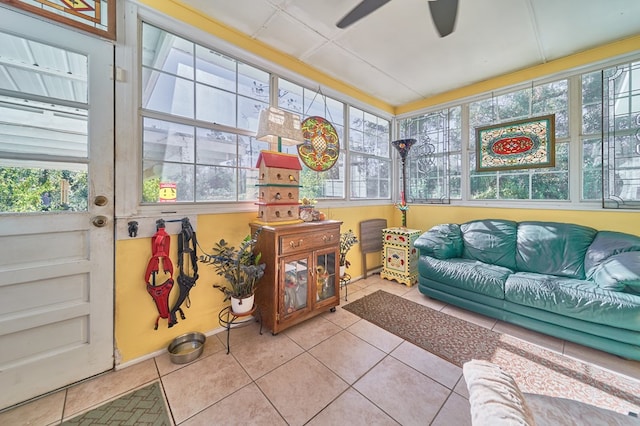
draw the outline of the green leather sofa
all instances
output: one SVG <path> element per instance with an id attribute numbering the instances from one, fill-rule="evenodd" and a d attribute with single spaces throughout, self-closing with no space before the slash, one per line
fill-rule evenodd
<path id="1" fill-rule="evenodd" d="M 575 224 L 548 222 L 519 222 L 492 219 L 473 221 L 462 224 L 441 224 L 423 233 L 414 243 L 419 252 L 419 290 L 425 295 L 495 318 L 563 339 L 618 355 L 629 359 L 640 360 L 640 237 L 612 231 L 601 231 Z"/>

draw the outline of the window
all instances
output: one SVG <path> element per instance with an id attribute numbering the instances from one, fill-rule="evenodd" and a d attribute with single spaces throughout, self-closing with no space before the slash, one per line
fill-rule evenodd
<path id="1" fill-rule="evenodd" d="M 349 107 L 349 142 L 348 146 L 349 154 L 350 180 L 350 199 L 391 199 L 391 171 L 390 148 L 390 122 L 384 119 L 354 107 Z"/>
<path id="2" fill-rule="evenodd" d="M 569 102 L 568 79 L 511 92 L 494 98 L 480 100 L 469 104 L 469 142 L 470 198 L 478 200 L 569 200 L 569 137 L 568 108 Z M 476 157 L 475 148 L 476 140 L 475 129 L 481 126 L 538 116 L 555 113 L 556 144 L 555 149 L 555 167 L 549 168 L 513 170 L 494 172 L 475 172 Z"/>
<path id="3" fill-rule="evenodd" d="M 603 87 L 603 174 L 604 206 L 610 208 L 640 208 L 640 61 L 607 69 L 602 73 Z"/>
<path id="4" fill-rule="evenodd" d="M 283 78 L 277 78 L 262 70 L 143 21 L 141 35 L 141 84 L 140 95 L 142 134 L 142 203 L 151 204 L 166 202 L 196 203 L 249 201 L 257 199 L 257 171 L 254 167 L 261 149 L 270 149 L 269 144 L 255 139 L 260 111 L 271 105 L 299 114 L 303 118 L 319 115 L 331 122 L 339 136 L 341 152 L 336 164 L 328 171 L 318 172 L 302 166 L 300 196 L 315 199 L 346 198 L 347 166 L 355 178 L 351 185 L 351 197 L 359 199 L 390 199 L 391 167 L 389 148 L 390 121 L 352 107 L 352 138 L 345 127 L 347 104 L 323 94 L 319 90 L 311 90 Z M 282 151 L 297 154 L 297 148 L 284 146 Z"/>
<path id="5" fill-rule="evenodd" d="M 462 135 L 461 128 L 461 108 L 459 106 L 400 121 L 400 139 L 415 138 L 417 143 L 410 149 L 407 159 L 407 179 L 409 198 L 409 202 L 448 202 L 450 198 L 461 198 L 461 193 Z"/>
<path id="6" fill-rule="evenodd" d="M 4 78 L 0 78 L 0 172 L 0 213 L 15 213 L 65 211 L 86 211 L 88 207 L 89 137 L 89 69 L 88 58 L 84 55 L 6 33 L 0 32 L 0 45 L 15 47 L 5 49 L 2 67 Z"/>
<path id="7" fill-rule="evenodd" d="M 142 23 L 142 83 L 141 94 L 143 138 L 143 182 L 142 201 L 146 203 L 167 202 L 230 202 L 256 199 L 257 172 L 254 168 L 260 150 L 268 148 L 268 144 L 254 139 L 260 110 L 269 105 L 269 74 L 265 72 L 146 23 Z"/>
<path id="8" fill-rule="evenodd" d="M 317 91 L 310 90 L 287 80 L 280 78 L 278 82 L 278 104 L 279 108 L 299 114 L 303 120 L 311 116 L 321 116 L 330 122 L 337 132 L 340 144 L 341 152 L 337 161 L 329 170 L 320 172 L 309 169 L 306 165 L 302 164 L 300 196 L 311 199 L 330 198 L 345 198 L 345 151 L 344 134 L 345 110 L 344 103 L 328 97 Z M 283 151 L 297 154 L 297 147 L 283 147 Z"/>
<path id="9" fill-rule="evenodd" d="M 416 138 L 416 143 L 408 154 L 408 196 L 410 200 L 421 202 L 447 202 L 451 199 L 463 200 L 464 196 L 462 182 L 468 182 L 469 200 L 570 200 L 569 185 L 569 80 L 560 80 L 553 82 L 510 92 L 495 97 L 485 98 L 434 112 L 399 120 L 400 138 Z M 552 168 L 489 172 L 475 172 L 475 128 L 482 126 L 547 114 L 556 114 L 556 165 Z M 468 120 L 463 120 L 463 111 L 468 108 Z M 463 137 L 465 132 L 469 144 L 465 146 Z M 465 156 L 468 160 L 467 167 L 462 167 Z"/>
<path id="10" fill-rule="evenodd" d="M 582 183 L 581 200 L 602 200 L 602 71 L 589 73 L 581 76 L 581 97 L 582 103 L 581 142 L 582 152 L 581 165 Z"/>

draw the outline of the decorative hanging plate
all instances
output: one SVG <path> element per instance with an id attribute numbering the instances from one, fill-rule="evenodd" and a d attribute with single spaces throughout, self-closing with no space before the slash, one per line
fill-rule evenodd
<path id="1" fill-rule="evenodd" d="M 337 161 L 339 154 L 339 140 L 337 132 L 331 123 L 322 117 L 316 116 L 312 116 L 305 119 L 301 125 L 304 139 L 304 143 L 297 146 L 299 157 L 304 164 L 311 169 L 317 171 L 325 171 L 330 169 Z"/>

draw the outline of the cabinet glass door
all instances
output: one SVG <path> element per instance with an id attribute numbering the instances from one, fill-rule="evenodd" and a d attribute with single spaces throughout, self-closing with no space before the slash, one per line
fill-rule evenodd
<path id="1" fill-rule="evenodd" d="M 302 259 L 286 260 L 284 263 L 284 314 L 288 315 L 300 310 L 305 309 L 307 305 L 309 266 L 309 258 L 300 258 Z"/>
<path id="2" fill-rule="evenodd" d="M 316 296 L 316 301 L 322 301 L 334 297 L 336 294 L 336 254 L 335 250 L 330 252 L 320 252 L 316 254 L 316 269 L 315 274 L 317 295 Z"/>

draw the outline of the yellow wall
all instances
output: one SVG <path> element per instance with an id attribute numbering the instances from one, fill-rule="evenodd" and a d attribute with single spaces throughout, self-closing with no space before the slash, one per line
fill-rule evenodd
<path id="1" fill-rule="evenodd" d="M 199 264 L 199 278 L 190 293 L 191 307 L 183 309 L 187 320 L 181 320 L 178 316 L 178 323 L 171 328 L 167 328 L 167 320 L 160 319 L 158 330 L 154 331 L 153 326 L 158 313 L 152 297 L 147 293 L 144 277 L 147 263 L 151 255 L 151 242 L 149 238 L 116 241 L 115 276 L 115 339 L 122 363 L 142 357 L 167 347 L 172 339 L 181 334 L 192 331 L 208 332 L 220 327 L 218 320 L 218 313 L 228 302 L 223 302 L 223 294 L 211 286 L 215 283 L 224 283 L 223 279 L 215 274 L 211 266 Z M 198 215 L 196 233 L 199 244 L 204 251 L 210 250 L 216 242 L 223 238 L 236 246 L 250 232 L 248 223 L 256 218 L 256 213 L 237 213 L 233 214 Z M 352 229 L 359 236 L 358 225 L 360 221 L 372 218 L 386 218 L 390 226 L 394 224 L 396 213 L 391 205 L 353 208 L 333 208 L 324 210 L 328 219 L 344 220 L 341 230 Z M 361 275 L 361 254 L 357 244 L 349 253 L 348 258 L 351 263 L 352 276 Z M 174 280 L 177 279 L 177 247 L 176 236 L 172 234 L 170 247 L 174 266 Z M 372 254 L 367 259 L 367 266 L 371 268 L 381 264 L 380 257 Z M 171 306 L 179 294 L 177 282 L 171 292 Z M 165 277 L 159 277 L 157 283 L 164 282 Z"/>
<path id="2" fill-rule="evenodd" d="M 446 223 L 461 223 L 472 220 L 481 219 L 502 219 L 518 221 L 543 221 L 573 223 L 579 224 L 601 230 L 609 230 L 640 235 L 640 213 L 636 211 L 615 211 L 609 210 L 593 211 L 560 210 L 501 208 L 465 207 L 446 205 L 424 205 L 420 206 L 411 206 L 407 218 L 407 226 L 411 228 L 426 230 L 437 224 Z"/>
<path id="3" fill-rule="evenodd" d="M 178 335 L 192 331 L 206 332 L 219 327 L 217 314 L 225 305 L 222 292 L 212 287 L 213 282 L 223 283 L 222 279 L 214 273 L 213 268 L 199 263 L 199 278 L 190 293 L 191 307 L 183 309 L 187 320 L 181 320 L 178 315 L 178 324 L 171 328 L 167 328 L 167 320 L 160 318 L 158 330 L 154 331 L 153 326 L 158 313 L 152 297 L 147 292 L 144 277 L 147 263 L 151 255 L 151 242 L 148 237 L 130 240 L 121 240 L 116 243 L 115 287 L 116 291 L 115 334 L 116 344 L 123 362 L 140 357 L 167 347 L 171 340 Z M 196 233 L 199 244 L 205 251 L 210 250 L 216 242 L 223 238 L 236 245 L 250 232 L 248 222 L 255 218 L 256 213 L 238 213 L 234 214 L 204 215 L 198 216 Z M 174 267 L 174 281 L 178 277 L 176 236 L 172 234 L 170 251 Z M 177 282 L 171 292 L 171 306 L 179 294 Z M 164 282 L 165 277 L 159 277 L 157 283 Z M 203 254 L 198 249 L 198 255 Z"/>
<path id="4" fill-rule="evenodd" d="M 150 239 L 119 240 L 116 245 L 116 306 L 115 329 L 116 344 L 121 356 L 121 362 L 127 362 L 166 348 L 174 337 L 190 331 L 209 332 L 219 327 L 217 314 L 225 305 L 222 293 L 211 287 L 214 282 L 223 283 L 221 277 L 216 276 L 211 266 L 199 264 L 200 277 L 191 292 L 191 307 L 184 309 L 187 320 L 180 320 L 173 328 L 168 328 L 166 320 L 160 319 L 158 331 L 152 330 L 157 313 L 154 302 L 146 290 L 144 275 L 147 263 L 151 254 Z M 407 227 L 415 229 L 426 230 L 439 223 L 459 223 L 476 219 L 494 218 L 520 221 L 531 220 L 554 221 L 580 224 L 602 230 L 611 230 L 640 235 L 640 213 L 625 211 L 588 211 L 463 207 L 447 205 L 411 205 L 408 214 Z M 232 214 L 202 215 L 198 217 L 196 234 L 201 248 L 208 251 L 219 239 L 223 238 L 233 243 L 240 242 L 249 232 L 248 223 L 255 218 L 255 213 L 238 213 Z M 331 219 L 343 221 L 341 231 L 352 229 L 359 237 L 359 224 L 363 219 L 384 218 L 390 227 L 401 225 L 401 217 L 399 211 L 391 205 L 336 208 L 320 209 Z M 348 254 L 351 275 L 357 277 L 362 275 L 361 253 L 358 244 Z M 368 269 L 382 264 L 380 254 L 374 253 L 367 256 Z M 171 247 L 172 259 L 177 270 L 176 256 L 177 248 L 175 236 L 172 236 Z M 177 283 L 172 292 L 172 299 L 178 295 Z"/>

